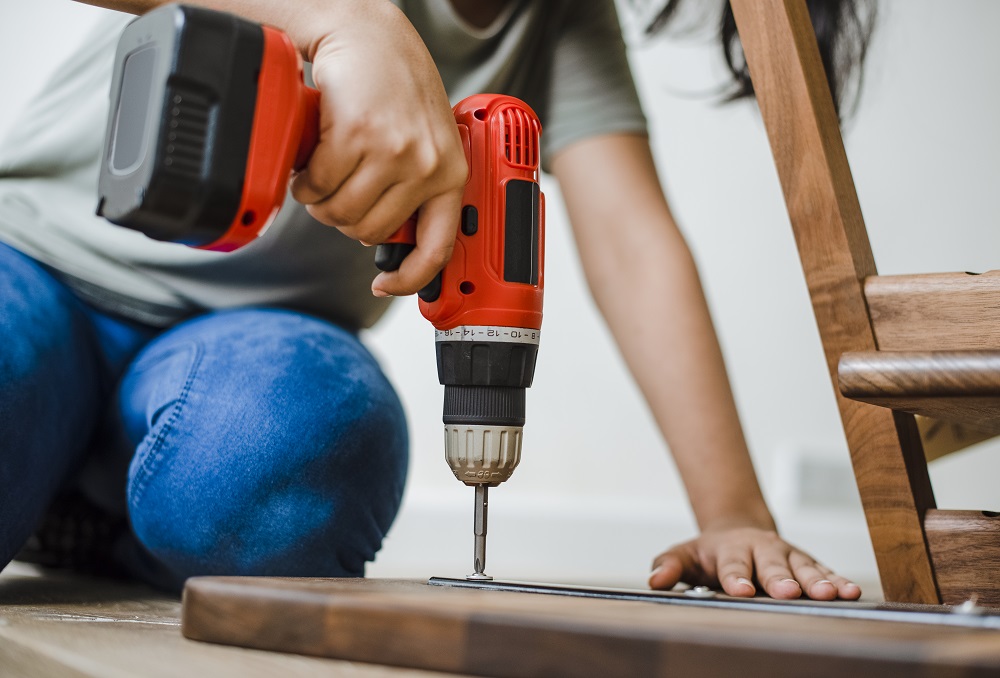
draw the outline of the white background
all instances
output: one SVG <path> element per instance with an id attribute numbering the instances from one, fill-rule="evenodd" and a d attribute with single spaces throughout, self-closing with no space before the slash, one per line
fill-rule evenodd
<path id="1" fill-rule="evenodd" d="M 877 575 L 821 350 L 764 131 L 754 104 L 719 105 L 708 95 L 725 75 L 713 40 L 695 37 L 639 45 L 631 53 L 665 187 L 699 264 L 728 365 L 742 419 L 765 492 L 786 536 L 849 576 L 872 583 Z M 491 492 L 489 571 L 505 578 L 643 586 L 652 556 L 695 532 L 686 498 L 666 448 L 585 289 L 555 182 L 548 179 L 542 186 L 548 197 L 545 323 L 536 381 L 529 394 L 523 461 L 510 482 Z M 860 108 L 847 133 L 848 151 L 880 273 L 996 269 L 1000 255 L 997 191 L 1000 181 L 1000 89 L 997 84 L 1000 44 L 992 34 L 1000 23 L 1000 4 L 988 1 L 884 0 Z M 441 392 L 434 369 L 432 331 L 410 298 L 396 303 L 384 321 L 366 337 L 403 396 L 411 426 L 412 460 L 405 506 L 369 574 L 380 576 L 462 575 L 471 569 L 472 490 L 456 483 L 443 461 L 440 409 Z M 98 10 L 65 0 L 0 1 L 0 134 L 8 133 L 14 115 L 85 33 Z M 989 442 L 931 465 L 939 505 L 949 508 L 1000 508 L 1000 450 Z"/>

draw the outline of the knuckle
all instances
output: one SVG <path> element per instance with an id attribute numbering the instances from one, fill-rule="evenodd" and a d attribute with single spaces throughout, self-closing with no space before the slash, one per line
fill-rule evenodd
<path id="1" fill-rule="evenodd" d="M 428 262 L 439 269 L 444 267 L 447 264 L 453 254 L 454 244 L 449 244 L 436 247 L 428 253 Z"/>
<path id="2" fill-rule="evenodd" d="M 308 171 L 298 175 L 292 183 L 291 190 L 292 195 L 295 200 L 302 204 L 307 205 L 313 204 L 321 199 L 322 195 L 320 187 L 317 183 L 315 172 Z"/>
<path id="3" fill-rule="evenodd" d="M 368 116 L 360 115 L 353 115 L 340 118 L 337 122 L 342 136 L 348 139 L 363 140 L 368 138 L 370 134 L 376 131 L 377 127 L 376 123 Z"/>
<path id="4" fill-rule="evenodd" d="M 766 589 L 770 587 L 770 586 L 779 582 L 780 581 L 788 579 L 794 579 L 788 572 L 774 572 L 762 578 L 762 583 Z"/>
<path id="5" fill-rule="evenodd" d="M 726 555 L 719 559 L 719 567 L 731 568 L 734 567 L 745 567 L 750 564 L 750 559 L 742 555 L 730 554 L 732 555 Z"/>
<path id="6" fill-rule="evenodd" d="M 406 135 L 398 133 L 386 135 L 383 140 L 383 145 L 390 157 L 399 160 L 406 158 L 412 153 L 414 147 L 414 143 L 413 139 Z"/>
<path id="7" fill-rule="evenodd" d="M 324 212 L 325 216 L 335 224 L 339 226 L 355 226 L 359 225 L 364 215 L 358 207 L 342 201 L 337 202 L 332 202 L 325 207 Z"/>
<path id="8" fill-rule="evenodd" d="M 435 148 L 426 144 L 422 144 L 419 148 L 414 149 L 414 155 L 412 162 L 413 174 L 418 178 L 422 180 L 428 180 L 433 178 L 439 173 L 441 165 L 440 161 L 440 157 Z"/>
<path id="9" fill-rule="evenodd" d="M 450 157 L 446 164 L 447 170 L 446 181 L 450 184 L 459 187 L 464 185 L 468 179 L 470 174 L 470 168 L 463 152 L 459 149 L 457 153 Z"/>

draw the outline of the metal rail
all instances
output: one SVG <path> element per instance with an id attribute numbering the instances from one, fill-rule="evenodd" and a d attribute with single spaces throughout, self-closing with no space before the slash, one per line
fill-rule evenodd
<path id="1" fill-rule="evenodd" d="M 603 599 L 760 612 L 767 612 L 882 621 L 1000 630 L 1000 609 L 979 607 L 969 603 L 957 606 L 855 602 L 848 601 L 778 600 L 763 597 L 737 598 L 718 593 L 704 587 L 697 587 L 683 591 L 660 591 L 606 588 L 509 581 L 476 581 L 437 577 L 432 577 L 426 584 L 436 586 Z"/>

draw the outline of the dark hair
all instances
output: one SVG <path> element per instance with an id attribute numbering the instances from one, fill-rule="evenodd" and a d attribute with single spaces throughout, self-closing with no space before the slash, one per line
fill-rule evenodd
<path id="1" fill-rule="evenodd" d="M 806 0 L 833 99 L 839 115 L 846 101 L 850 101 L 852 113 L 862 81 L 862 67 L 870 42 L 876 14 L 875 0 Z M 727 101 L 753 97 L 753 88 L 739 38 L 731 6 L 727 0 L 719 18 L 719 30 L 718 35 L 725 59 L 733 78 L 733 85 L 724 95 Z M 684 0 L 667 0 L 645 30 L 651 35 L 661 32 L 675 18 Z M 847 86 L 853 82 L 853 89 Z"/>

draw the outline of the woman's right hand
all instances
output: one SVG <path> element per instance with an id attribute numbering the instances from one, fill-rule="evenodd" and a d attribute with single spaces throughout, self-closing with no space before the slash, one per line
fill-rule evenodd
<path id="1" fill-rule="evenodd" d="M 382 243 L 414 213 L 418 215 L 416 247 L 397 271 L 379 273 L 371 287 L 376 296 L 413 294 L 430 281 L 451 257 L 468 168 L 458 131 L 444 87 L 432 59 L 417 32 L 402 13 L 390 2 L 344 0 L 335 4 L 337 25 L 319 32 L 304 51 L 313 64 L 313 78 L 321 93 L 320 131 L 318 144 L 306 168 L 293 179 L 292 194 L 313 217 L 368 245 Z"/>

